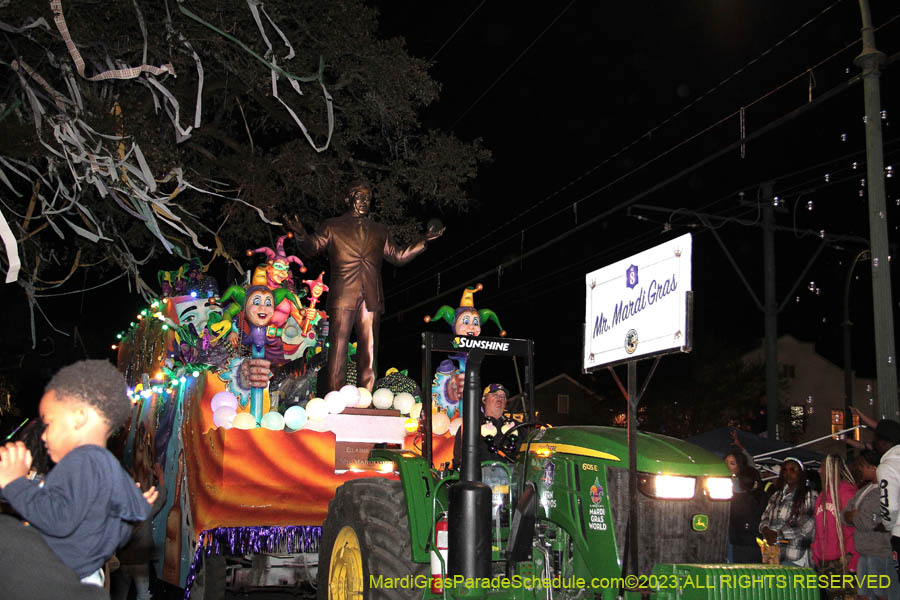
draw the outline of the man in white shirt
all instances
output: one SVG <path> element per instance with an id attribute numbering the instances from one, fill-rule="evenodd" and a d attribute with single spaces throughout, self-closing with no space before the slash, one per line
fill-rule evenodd
<path id="1" fill-rule="evenodd" d="M 876 425 L 874 446 L 876 451 L 882 454 L 876 473 L 880 489 L 880 497 L 882 524 L 878 525 L 891 533 L 891 543 L 895 565 L 897 565 L 898 550 L 900 552 L 900 522 L 898 522 L 898 513 L 900 513 L 900 423 L 887 419 L 883 419 Z M 898 568 L 898 577 L 900 577 L 900 568 Z"/>

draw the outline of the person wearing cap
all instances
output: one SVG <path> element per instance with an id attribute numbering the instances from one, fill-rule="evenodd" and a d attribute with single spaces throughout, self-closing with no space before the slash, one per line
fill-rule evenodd
<path id="1" fill-rule="evenodd" d="M 875 428 L 875 439 L 874 444 L 876 452 L 883 453 L 876 471 L 876 475 L 880 488 L 880 500 L 882 527 L 891 534 L 891 543 L 896 567 L 896 558 L 900 549 L 900 522 L 898 522 L 898 512 L 900 512 L 900 423 L 887 419 L 882 419 Z M 898 577 L 900 577 L 900 568 L 898 568 Z"/>
<path id="2" fill-rule="evenodd" d="M 783 460 L 779 476 L 780 489 L 772 495 L 760 520 L 759 531 L 770 545 L 780 545 L 779 560 L 780 564 L 806 567 L 810 566 L 810 552 L 815 526 L 814 509 L 818 493 L 811 489 L 802 460 L 789 456 Z"/>
<path id="3" fill-rule="evenodd" d="M 509 436 L 505 435 L 516 425 L 515 421 L 505 417 L 504 413 L 509 395 L 507 388 L 499 383 L 492 383 L 484 388 L 482 400 L 482 410 L 481 443 L 478 448 L 479 452 L 479 462 L 493 460 L 502 461 L 504 457 L 514 458 L 518 450 L 518 437 L 515 431 Z M 459 468 L 461 464 L 462 452 L 462 427 L 457 432 L 454 444 L 453 468 Z"/>

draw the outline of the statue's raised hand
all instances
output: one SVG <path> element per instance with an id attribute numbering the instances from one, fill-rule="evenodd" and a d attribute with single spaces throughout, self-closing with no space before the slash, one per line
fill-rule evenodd
<path id="1" fill-rule="evenodd" d="M 284 214 L 283 219 L 285 227 L 291 231 L 300 241 L 306 237 L 306 231 L 302 223 L 296 215 L 290 216 Z"/>
<path id="2" fill-rule="evenodd" d="M 424 238 L 427 243 L 437 239 L 442 236 L 446 228 L 439 219 L 431 219 L 426 226 L 426 232 Z"/>

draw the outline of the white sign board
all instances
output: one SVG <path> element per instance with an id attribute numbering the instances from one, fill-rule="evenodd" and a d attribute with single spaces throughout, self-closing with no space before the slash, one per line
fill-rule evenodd
<path id="1" fill-rule="evenodd" d="M 616 363 L 668 352 L 690 350 L 690 309 L 692 236 L 687 234 L 590 273 L 586 274 L 586 309 L 583 360 L 583 368 L 585 372 Z"/>

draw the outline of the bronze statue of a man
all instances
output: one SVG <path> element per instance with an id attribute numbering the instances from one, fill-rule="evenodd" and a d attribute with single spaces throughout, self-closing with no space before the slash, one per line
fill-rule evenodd
<path id="1" fill-rule="evenodd" d="M 324 220 L 315 234 L 309 235 L 297 218 L 287 219 L 287 225 L 294 233 L 303 255 L 312 256 L 327 250 L 330 266 L 330 289 L 327 302 L 330 352 L 326 372 L 326 388 L 319 387 L 319 394 L 338 389 L 344 384 L 350 334 L 355 329 L 357 337 L 358 385 L 371 391 L 375 380 L 374 365 L 377 354 L 380 319 L 384 309 L 384 296 L 380 271 L 383 258 L 395 265 L 404 265 L 423 252 L 427 243 L 443 235 L 444 228 L 428 231 L 424 238 L 404 248 L 397 246 L 384 225 L 375 222 L 369 218 L 372 196 L 371 187 L 363 182 L 351 186 L 344 201 L 350 209 L 344 215 Z"/>

